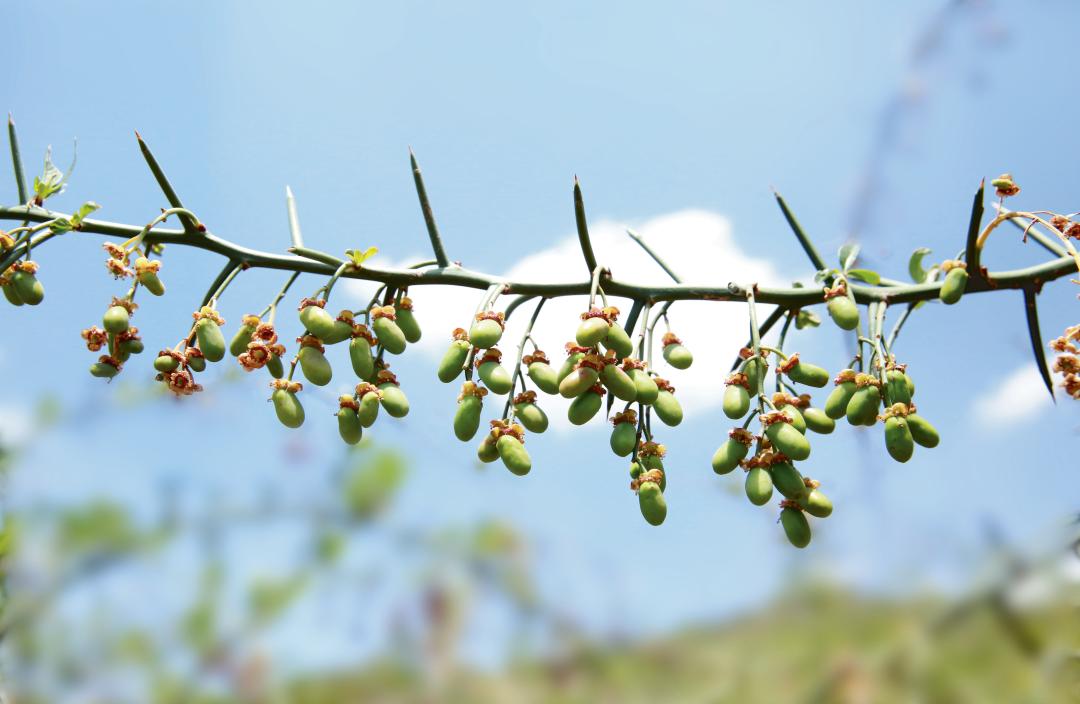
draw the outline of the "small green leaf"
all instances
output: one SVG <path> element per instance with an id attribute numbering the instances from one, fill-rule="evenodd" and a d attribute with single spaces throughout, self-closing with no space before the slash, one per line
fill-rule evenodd
<path id="1" fill-rule="evenodd" d="M 863 269 L 849 269 L 847 275 L 851 278 L 855 278 L 871 285 L 877 285 L 881 283 L 881 278 L 879 274 L 871 270 Z"/>
<path id="2" fill-rule="evenodd" d="M 912 254 L 909 260 L 909 273 L 913 281 L 917 283 L 924 283 L 927 278 L 927 271 L 923 268 L 922 261 L 925 256 L 931 253 L 931 249 L 923 247 L 915 250 Z"/>
<path id="3" fill-rule="evenodd" d="M 66 174 L 60 171 L 53 162 L 51 156 L 51 146 L 46 151 L 42 175 L 34 178 L 34 186 L 35 202 L 41 204 L 49 197 L 62 193 L 74 169 L 77 157 L 73 156 L 72 164 Z"/>
<path id="4" fill-rule="evenodd" d="M 92 201 L 88 201 L 81 206 L 71 218 L 72 227 L 75 229 L 79 228 L 86 217 L 100 208 L 100 205 Z"/>
<path id="5" fill-rule="evenodd" d="M 860 245 L 853 243 L 848 243 L 840 247 L 838 254 L 839 263 L 842 271 L 847 272 L 854 264 L 860 251 Z"/>
<path id="6" fill-rule="evenodd" d="M 800 330 L 809 327 L 817 327 L 820 325 L 821 321 L 820 317 L 813 312 L 808 310 L 800 310 L 795 320 L 795 327 Z"/>
<path id="7" fill-rule="evenodd" d="M 352 249 L 346 250 L 346 254 L 349 258 L 354 266 L 359 267 L 367 260 L 378 254 L 378 248 L 373 246 L 363 251 Z"/>
<path id="8" fill-rule="evenodd" d="M 68 218 L 59 218 L 50 225 L 50 230 L 57 234 L 62 234 L 70 231 L 74 229 L 73 224 Z"/>

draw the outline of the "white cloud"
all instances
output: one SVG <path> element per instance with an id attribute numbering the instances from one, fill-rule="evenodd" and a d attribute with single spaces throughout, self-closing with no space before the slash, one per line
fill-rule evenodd
<path id="1" fill-rule="evenodd" d="M 786 281 L 768 260 L 751 257 L 741 250 L 734 237 L 729 219 L 706 210 L 683 210 L 631 225 L 686 282 L 716 285 L 734 281 L 744 284 L 776 285 Z M 682 372 L 666 366 L 658 349 L 663 323 L 658 326 L 654 365 L 660 375 L 671 380 L 687 413 L 719 406 L 728 365 L 749 334 L 746 306 L 701 302 L 679 302 L 668 313 L 672 329 L 696 355 L 692 368 Z M 444 353 L 454 327 L 467 327 L 483 291 L 450 287 L 422 286 L 410 290 L 425 337 L 414 347 L 436 359 Z M 618 279 L 646 284 L 667 284 L 671 280 L 625 232 L 627 224 L 604 220 L 589 226 L 596 258 Z M 546 249 L 525 256 L 499 276 L 520 281 L 569 282 L 582 281 L 586 273 L 576 236 L 569 236 Z M 586 297 L 562 297 L 547 302 L 532 334 L 557 367 L 564 357 L 563 344 L 572 339 L 581 314 L 587 307 Z M 509 321 L 501 348 L 512 366 L 518 340 L 535 304 L 531 302 L 521 307 Z M 351 280 L 344 282 L 356 301 L 364 306 L 377 287 L 370 282 Z M 555 427 L 565 426 L 565 400 L 545 397 L 543 404 Z M 629 311 L 629 301 L 613 300 L 625 314 Z M 764 305 L 758 313 L 763 318 L 772 308 Z M 390 266 L 394 263 L 375 260 L 373 264 Z"/>
<path id="2" fill-rule="evenodd" d="M 976 398 L 973 405 L 974 417 L 982 424 L 1003 425 L 1032 419 L 1040 413 L 1050 408 L 1052 404 L 1049 398 L 1040 374 L 1035 364 L 1031 363 L 1016 370 L 1009 375 L 995 388 Z"/>
<path id="3" fill-rule="evenodd" d="M 32 422 L 30 414 L 21 407 L 3 404 L 0 408 L 0 445 L 7 447 L 18 446 L 29 437 L 32 429 Z"/>

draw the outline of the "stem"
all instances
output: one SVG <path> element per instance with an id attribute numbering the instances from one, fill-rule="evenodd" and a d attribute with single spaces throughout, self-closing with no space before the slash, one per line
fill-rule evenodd
<path id="1" fill-rule="evenodd" d="M 271 314 L 268 320 L 269 325 L 273 325 L 278 305 L 300 274 L 299 272 L 294 272 L 286 281 L 273 300 L 258 316 L 261 320 L 267 313 Z"/>
<path id="2" fill-rule="evenodd" d="M 1068 252 L 1068 256 L 1073 259 L 1076 269 L 1080 272 L 1080 254 L 1065 235 L 1061 233 L 1050 223 L 1038 215 L 1033 213 L 1021 211 L 1006 211 L 1002 208 L 999 213 L 986 227 L 979 235 L 975 242 L 976 262 L 974 268 L 978 269 L 978 256 L 990 234 L 1002 223 L 1017 218 L 1025 218 L 1040 224 L 1058 237 L 1062 242 Z M 971 263 L 969 258 L 969 268 L 971 268 Z M 974 276 L 975 272 L 968 272 Z M 987 277 L 993 279 L 992 275 Z"/>
<path id="3" fill-rule="evenodd" d="M 432 248 L 439 267 L 448 267 L 450 263 L 442 242 L 428 197 L 420 169 L 414 154 L 410 147 L 409 152 L 411 165 L 416 189 Z"/>
<path id="4" fill-rule="evenodd" d="M 324 286 L 315 292 L 312 297 L 317 297 L 320 292 L 323 294 L 323 298 L 328 300 L 330 296 L 332 289 L 344 271 L 351 266 L 351 262 L 343 262 Z"/>
<path id="5" fill-rule="evenodd" d="M 786 341 L 786 337 L 792 323 L 797 315 L 797 311 L 793 310 L 787 313 L 786 319 L 779 336 L 776 349 L 782 355 L 783 348 Z M 782 391 L 783 382 L 780 374 L 776 374 L 776 391 Z"/>
<path id="6" fill-rule="evenodd" d="M 200 308 L 216 301 L 217 297 L 222 294 L 228 285 L 234 279 L 241 269 L 241 264 L 233 260 L 228 260 L 222 269 L 219 274 L 211 284 L 203 298 Z"/>
<path id="7" fill-rule="evenodd" d="M 1018 217 L 1010 217 L 1009 222 L 1017 228 L 1024 232 L 1024 236 L 1032 239 L 1050 253 L 1057 257 L 1068 256 L 1068 250 L 1059 244 L 1051 238 L 1046 236 L 1031 223 L 1025 226 Z M 993 207 L 1000 213 L 1004 209 L 998 204 L 994 202 Z"/>
<path id="8" fill-rule="evenodd" d="M 531 332 L 543 306 L 548 299 L 541 297 L 521 337 L 518 345 L 514 373 L 512 379 L 512 386 L 507 398 L 503 411 L 502 418 L 509 419 L 512 405 L 512 400 L 514 396 L 519 380 L 524 384 L 521 371 L 525 344 L 531 337 Z"/>
<path id="9" fill-rule="evenodd" d="M 603 292 L 599 285 L 599 281 L 603 271 L 602 267 L 598 266 L 593 269 L 591 280 L 589 302 L 589 306 L 590 310 L 594 305 L 596 296 L 598 289 L 603 296 Z M 605 295 L 604 300 L 605 307 L 607 303 Z"/>
<path id="10" fill-rule="evenodd" d="M 916 303 L 910 303 L 896 322 L 887 340 L 886 348 L 890 350 L 894 347 L 895 342 L 906 321 L 917 305 Z"/>

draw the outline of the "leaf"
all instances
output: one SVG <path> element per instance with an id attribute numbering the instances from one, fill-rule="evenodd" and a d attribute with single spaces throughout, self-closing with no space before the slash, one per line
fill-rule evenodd
<path id="1" fill-rule="evenodd" d="M 78 229 L 87 216 L 101 208 L 100 205 L 92 201 L 87 201 L 78 209 L 71 219 L 72 226 L 74 229 Z"/>
<path id="2" fill-rule="evenodd" d="M 57 218 L 50 226 L 50 230 L 57 234 L 62 234 L 71 231 L 74 227 L 72 221 L 66 218 Z"/>
<path id="3" fill-rule="evenodd" d="M 352 249 L 346 250 L 346 254 L 349 258 L 354 266 L 358 268 L 367 260 L 378 254 L 378 248 L 373 246 L 363 251 Z"/>
<path id="4" fill-rule="evenodd" d="M 853 243 L 848 243 L 840 247 L 838 254 L 839 263 L 842 271 L 847 272 L 855 262 L 860 251 L 860 245 Z"/>
<path id="5" fill-rule="evenodd" d="M 61 172 L 54 164 L 51 157 L 51 147 L 47 148 L 43 167 L 42 176 L 34 178 L 34 187 L 35 201 L 39 204 L 43 203 L 49 197 L 62 193 L 74 169 L 77 156 L 77 142 L 76 144 L 76 154 L 67 173 Z"/>
<path id="6" fill-rule="evenodd" d="M 1036 298 L 1036 292 L 1032 287 L 1028 286 L 1023 289 L 1024 297 L 1025 311 L 1031 344 L 1038 369 L 1052 400 L 1056 401 L 1053 388 L 1053 384 L 1043 349 L 1043 341 L 1039 326 Z"/>
<path id="7" fill-rule="evenodd" d="M 927 271 L 923 268 L 922 261 L 925 256 L 932 252 L 929 248 L 922 247 L 914 251 L 910 257 L 908 266 L 909 270 L 909 274 L 913 281 L 917 283 L 924 283 L 928 275 Z"/>
<path id="8" fill-rule="evenodd" d="M 877 285 L 881 283 L 881 276 L 876 272 L 865 269 L 851 269 L 846 272 L 849 277 L 857 279 L 872 285 Z"/>

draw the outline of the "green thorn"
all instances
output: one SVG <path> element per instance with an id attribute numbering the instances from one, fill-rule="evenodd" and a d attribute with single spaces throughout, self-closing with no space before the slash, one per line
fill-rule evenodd
<path id="1" fill-rule="evenodd" d="M 138 141 L 141 152 L 143 156 L 170 205 L 175 208 L 183 208 L 184 206 L 148 146 L 139 133 L 135 130 L 135 135 Z M 189 216 L 178 215 L 186 231 L 193 233 L 199 232 L 197 222 Z"/>

